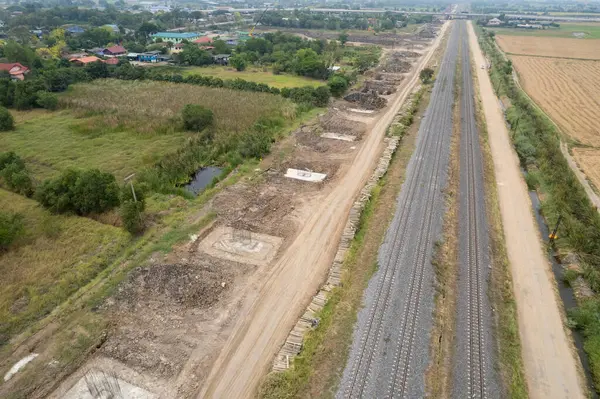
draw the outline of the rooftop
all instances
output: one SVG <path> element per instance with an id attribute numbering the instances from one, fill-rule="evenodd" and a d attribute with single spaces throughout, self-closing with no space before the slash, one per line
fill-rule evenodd
<path id="1" fill-rule="evenodd" d="M 198 37 L 199 35 L 198 33 L 192 32 L 177 33 L 171 32 L 159 32 L 152 35 L 151 34 L 152 37 L 163 38 L 169 38 L 188 39 L 192 39 Z"/>

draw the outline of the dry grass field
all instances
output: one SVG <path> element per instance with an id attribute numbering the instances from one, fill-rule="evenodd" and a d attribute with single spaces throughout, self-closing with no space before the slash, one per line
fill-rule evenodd
<path id="1" fill-rule="evenodd" d="M 259 117 L 279 115 L 292 119 L 295 115 L 295 104 L 288 100 L 273 94 L 236 91 L 222 88 L 211 88 L 193 85 L 150 81 L 127 81 L 108 79 L 74 85 L 72 89 L 61 98 L 61 104 L 69 108 L 102 113 L 106 124 L 125 124 L 139 131 L 154 131 L 174 125 L 182 108 L 187 104 L 200 104 L 212 110 L 215 118 L 215 125 L 217 129 L 231 131 L 243 131 L 250 127 Z"/>
<path id="2" fill-rule="evenodd" d="M 520 81 L 525 90 L 533 99 L 560 127 L 562 131 L 583 144 L 600 147 L 600 132 L 598 128 L 600 124 L 600 61 L 588 61 L 519 56 L 511 56 L 513 64 L 520 77 Z"/>
<path id="3" fill-rule="evenodd" d="M 595 39 L 585 40 L 574 38 L 563 38 L 549 37 L 527 36 L 497 35 L 496 39 L 503 51 L 512 54 L 551 57 L 589 59 L 600 60 L 600 39 Z"/>
<path id="4" fill-rule="evenodd" d="M 573 148 L 573 154 L 576 161 L 579 165 L 585 172 L 588 178 L 593 184 L 597 189 L 600 189 L 600 149 L 586 148 Z"/>

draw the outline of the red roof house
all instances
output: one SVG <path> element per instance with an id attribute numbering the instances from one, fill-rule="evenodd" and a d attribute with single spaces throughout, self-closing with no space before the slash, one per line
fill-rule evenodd
<path id="1" fill-rule="evenodd" d="M 119 45 L 114 45 L 116 46 L 109 47 L 104 49 L 103 54 L 109 56 L 117 56 L 124 55 L 128 52 L 127 51 L 124 47 Z"/>
<path id="2" fill-rule="evenodd" d="M 199 44 L 209 44 L 213 42 L 212 38 L 208 37 L 209 36 L 206 36 L 202 37 L 193 41 L 194 43 Z"/>
<path id="3" fill-rule="evenodd" d="M 104 63 L 108 64 L 109 65 L 117 65 L 119 63 L 119 59 L 112 57 L 114 58 L 109 58 L 105 60 L 104 59 Z"/>
<path id="4" fill-rule="evenodd" d="M 24 75 L 29 72 L 29 68 L 19 63 L 0 63 L 0 71 L 7 71 L 12 79 L 19 80 L 24 80 Z"/>

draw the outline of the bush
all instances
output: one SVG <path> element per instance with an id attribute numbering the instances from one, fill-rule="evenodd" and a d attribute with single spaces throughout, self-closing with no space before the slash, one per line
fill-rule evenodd
<path id="1" fill-rule="evenodd" d="M 5 250 L 18 238 L 23 235 L 24 229 L 23 217 L 21 214 L 4 212 L 0 211 L 0 251 Z"/>
<path id="2" fill-rule="evenodd" d="M 213 112 L 209 109 L 197 104 L 188 104 L 183 107 L 182 113 L 182 117 L 184 126 L 186 130 L 195 131 L 199 132 L 212 125 L 214 117 Z"/>
<path id="3" fill-rule="evenodd" d="M 328 85 L 332 95 L 336 97 L 340 97 L 347 89 L 349 85 L 348 81 L 344 77 L 337 75 L 333 75 L 329 80 Z"/>
<path id="4" fill-rule="evenodd" d="M 56 94 L 44 91 L 40 91 L 37 95 L 37 104 L 41 107 L 49 110 L 53 110 L 57 109 L 58 105 L 58 98 Z"/>
<path id="5" fill-rule="evenodd" d="M 14 120 L 11 113 L 6 108 L 2 107 L 0 107 L 0 131 L 8 131 L 14 129 Z"/>
<path id="6" fill-rule="evenodd" d="M 327 106 L 328 103 L 331 96 L 331 94 L 330 90 L 328 86 L 320 86 L 315 89 L 313 96 L 313 104 L 317 107 L 323 107 Z"/>
<path id="7" fill-rule="evenodd" d="M 80 215 L 86 215 L 92 213 L 100 213 L 113 208 L 119 204 L 119 189 L 113 175 L 95 169 L 83 171 L 68 169 L 57 178 L 45 181 L 37 190 L 35 194 L 36 199 L 45 207 L 55 213 L 74 212 Z"/>
<path id="8" fill-rule="evenodd" d="M 33 184 L 25 165 L 21 158 L 13 152 L 8 152 L 0 154 L 0 175 L 7 189 L 22 195 L 29 196 L 33 195 Z"/>
<path id="9" fill-rule="evenodd" d="M 423 83 L 428 83 L 432 78 L 434 73 L 433 69 L 429 68 L 425 68 L 420 71 L 420 78 Z"/>
<path id="10" fill-rule="evenodd" d="M 143 219 L 143 212 L 145 205 L 143 201 L 138 201 L 128 200 L 121 204 L 120 212 L 124 228 L 131 234 L 136 234 L 142 231 L 144 226 Z"/>
<path id="11" fill-rule="evenodd" d="M 235 56 L 231 56 L 229 60 L 229 64 L 234 67 L 237 71 L 243 71 L 245 70 L 247 66 L 247 62 L 245 58 L 241 55 L 233 55 Z"/>

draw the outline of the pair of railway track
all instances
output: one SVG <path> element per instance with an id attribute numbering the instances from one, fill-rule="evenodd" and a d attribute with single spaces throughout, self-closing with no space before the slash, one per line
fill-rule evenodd
<path id="1" fill-rule="evenodd" d="M 461 381 L 461 387 L 467 382 L 467 389 L 454 389 L 456 397 L 488 397 L 486 388 L 488 371 L 485 314 L 485 284 L 486 240 L 480 239 L 480 235 L 486 235 L 481 159 L 472 103 L 473 97 L 468 45 L 464 23 L 458 23 L 453 26 L 425 116 L 419 129 L 417 145 L 407 169 L 406 178 L 397 201 L 397 211 L 379 251 L 379 269 L 367 288 L 365 308 L 359 313 L 350 355 L 337 396 L 338 398 L 391 397 L 425 397 L 424 376 L 428 365 L 429 333 L 431 327 L 434 296 L 434 274 L 431 262 L 434 250 L 434 242 L 441 237 L 444 211 L 443 190 L 446 184 L 452 131 L 452 112 L 454 101 L 454 78 L 460 43 L 462 40 L 463 83 L 461 149 L 461 221 L 465 221 L 461 233 L 461 276 L 469 281 L 465 293 L 468 304 L 462 317 L 466 317 L 466 359 L 457 353 L 455 368 L 467 363 L 468 377 Z M 461 370 L 454 375 L 464 377 Z M 463 344 L 459 337 L 457 345 Z"/>

